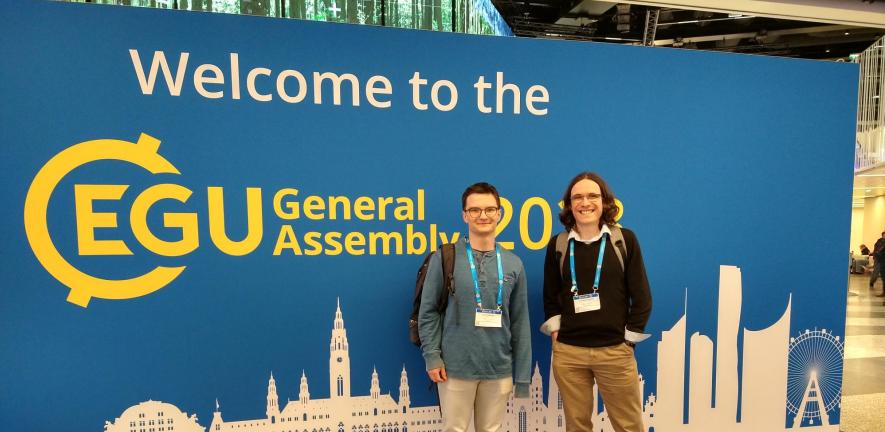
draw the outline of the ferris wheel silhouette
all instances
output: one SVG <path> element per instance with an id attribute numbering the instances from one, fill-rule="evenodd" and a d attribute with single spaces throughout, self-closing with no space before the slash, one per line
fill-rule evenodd
<path id="1" fill-rule="evenodd" d="M 821 425 L 830 424 L 828 413 L 841 403 L 841 384 L 843 368 L 844 344 L 839 336 L 834 336 L 828 329 L 815 330 L 804 330 L 798 337 L 790 337 L 787 385 L 787 408 L 794 416 L 792 427 L 797 429 L 804 421 L 809 425 L 818 420 Z"/>

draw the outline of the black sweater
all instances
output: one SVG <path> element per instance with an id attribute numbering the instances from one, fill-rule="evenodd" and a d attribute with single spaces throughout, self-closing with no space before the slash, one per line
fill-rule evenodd
<path id="1" fill-rule="evenodd" d="M 561 270 L 559 257 L 556 251 L 556 236 L 552 237 L 547 247 L 544 272 L 544 300 L 545 320 L 561 314 L 561 325 L 557 340 L 570 345 L 589 347 L 600 347 L 616 345 L 625 342 L 625 328 L 633 332 L 642 333 L 651 313 L 652 299 L 639 244 L 633 231 L 622 228 L 627 255 L 624 259 L 625 268 L 622 272 L 612 241 L 607 241 L 599 285 L 601 309 L 578 314 L 574 312 L 571 288 L 571 275 L 567 247 Z M 584 294 L 592 292 L 600 241 L 588 244 L 575 240 L 575 264 L 579 293 Z"/>

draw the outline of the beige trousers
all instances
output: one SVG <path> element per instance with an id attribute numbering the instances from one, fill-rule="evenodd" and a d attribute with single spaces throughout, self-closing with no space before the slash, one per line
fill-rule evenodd
<path id="1" fill-rule="evenodd" d="M 641 404 L 637 366 L 632 348 L 624 344 L 607 347 L 593 348 L 574 346 L 554 341 L 553 348 L 553 372 L 561 394 L 566 420 L 566 432 L 593 432 L 592 417 L 594 404 L 593 386 L 595 381 L 604 403 L 608 418 L 616 432 L 643 432 Z"/>
<path id="2" fill-rule="evenodd" d="M 506 408 L 506 404 L 513 387 L 512 378 L 508 377 L 496 380 L 465 380 L 449 377 L 446 381 L 438 384 L 441 410 L 443 418 L 443 432 L 467 432 L 472 413 L 475 432 L 500 432 Z"/>

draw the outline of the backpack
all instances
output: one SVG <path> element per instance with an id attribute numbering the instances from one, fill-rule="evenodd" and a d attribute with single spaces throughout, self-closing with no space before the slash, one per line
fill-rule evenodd
<path id="1" fill-rule="evenodd" d="M 454 294 L 454 277 L 455 245 L 452 243 L 446 243 L 440 247 L 443 272 L 444 288 L 441 293 L 437 308 L 441 314 L 446 310 L 449 296 Z M 412 313 L 409 322 L 409 336 L 412 343 L 420 347 L 421 343 L 418 330 L 418 318 L 421 302 L 424 284 L 431 257 L 438 251 L 433 251 L 426 255 L 420 268 L 417 274 Z"/>
<path id="2" fill-rule="evenodd" d="M 625 268 L 625 258 L 627 255 L 623 234 L 619 226 L 609 225 L 611 233 L 610 239 L 616 248 L 614 250 L 618 259 L 622 272 Z M 555 250 L 560 262 L 560 271 L 562 271 L 567 253 L 568 239 L 569 233 L 565 231 L 557 234 Z"/>

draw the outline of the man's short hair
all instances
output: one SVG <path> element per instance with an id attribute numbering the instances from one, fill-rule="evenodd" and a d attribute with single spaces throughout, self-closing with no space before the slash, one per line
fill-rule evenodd
<path id="1" fill-rule="evenodd" d="M 576 222 L 572 213 L 571 200 L 571 191 L 576 184 L 582 180 L 590 180 L 599 185 L 600 189 L 603 206 L 599 222 L 601 229 L 602 224 L 610 225 L 614 225 L 618 210 L 615 201 L 615 196 L 603 178 L 597 174 L 592 172 L 581 172 L 572 179 L 568 185 L 563 195 L 563 207 L 559 215 L 560 221 L 567 231 L 575 228 Z"/>
<path id="2" fill-rule="evenodd" d="M 466 210 L 466 202 L 469 195 L 476 194 L 489 194 L 493 195 L 499 208 L 501 206 L 500 201 L 500 197 L 498 192 L 496 188 L 492 185 L 488 183 L 484 182 L 480 182 L 472 185 L 466 188 L 462 194 L 462 210 Z"/>

